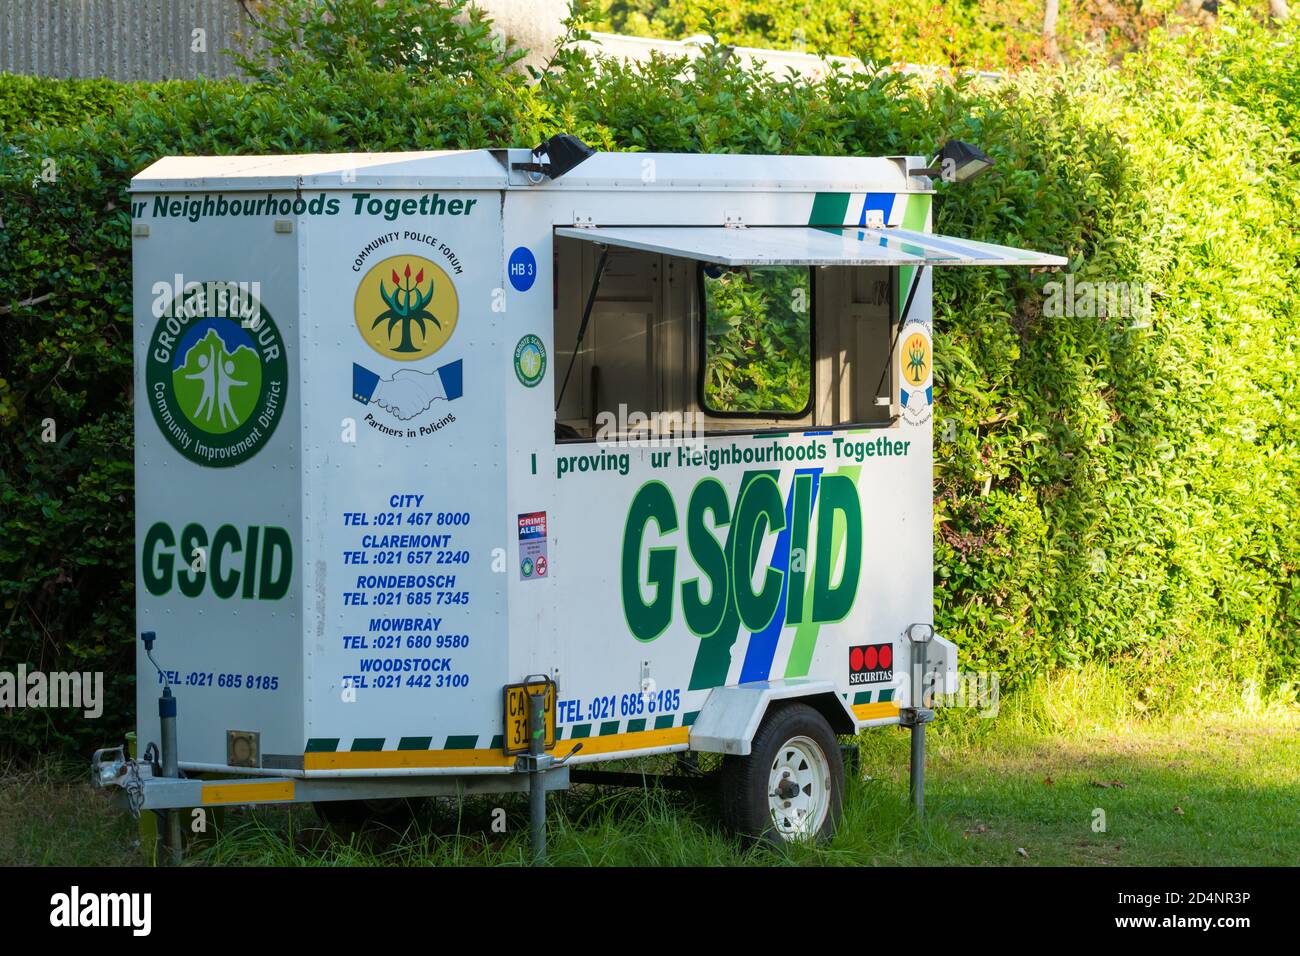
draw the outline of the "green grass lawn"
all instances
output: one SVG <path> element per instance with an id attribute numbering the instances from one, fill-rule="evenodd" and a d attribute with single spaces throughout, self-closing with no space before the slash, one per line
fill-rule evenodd
<path id="1" fill-rule="evenodd" d="M 830 846 L 782 851 L 746 847 L 721 832 L 708 795 L 582 788 L 551 798 L 551 862 L 560 865 L 755 865 L 797 863 L 840 865 L 1295 865 L 1300 863 L 1300 712 L 1293 708 L 1155 719 L 1086 721 L 1077 714 L 1044 718 L 1040 700 L 989 720 L 945 719 L 930 730 L 926 821 L 914 821 L 908 803 L 908 733 L 895 728 L 873 730 L 860 737 L 860 773 L 850 780 L 842 829 Z M 413 829 L 348 846 L 327 837 L 310 807 L 229 810 L 219 837 L 194 851 L 193 864 L 231 865 L 518 864 L 528 859 L 526 802 L 514 797 L 432 805 Z M 91 790 L 80 767 L 75 774 L 49 767 L 0 775 L 0 864 L 130 865 L 142 861 L 134 823 L 103 794 Z M 504 808 L 505 833 L 493 832 L 494 808 Z M 1095 830 L 1098 810 L 1104 812 L 1105 831 Z"/>

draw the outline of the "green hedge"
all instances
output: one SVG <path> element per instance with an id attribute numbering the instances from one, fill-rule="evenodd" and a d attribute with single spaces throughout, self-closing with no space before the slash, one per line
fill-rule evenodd
<path id="1" fill-rule="evenodd" d="M 0 142 L 11 136 L 30 131 L 35 128 L 80 125 L 89 118 L 112 113 L 121 106 L 139 97 L 140 90 L 130 85 L 101 79 L 79 79 L 65 80 L 0 73 Z"/>
<path id="2" fill-rule="evenodd" d="M 108 718 L 93 725 L 62 711 L 24 711 L 0 717 L 0 733 L 18 746 L 86 746 L 109 739 L 130 722 L 133 627 L 130 242 L 126 190 L 130 176 L 161 155 L 418 149 L 529 144 L 562 129 L 603 148 L 875 155 L 928 152 L 949 136 L 978 142 L 996 158 L 998 170 L 962 187 L 941 187 L 936 230 L 1067 254 L 1078 279 L 1152 284 L 1150 323 L 1048 315 L 1043 285 L 1057 276 L 1005 270 L 951 270 L 936 280 L 939 451 L 936 547 L 939 628 L 960 644 L 966 669 L 999 669 L 1005 687 L 1031 674 L 1101 660 L 1125 675 L 1139 703 L 1158 709 L 1192 693 L 1229 694 L 1249 679 L 1271 687 L 1295 680 L 1300 661 L 1300 453 L 1300 311 L 1296 307 L 1300 74 L 1295 27 L 1273 31 L 1223 8 L 1232 30 L 1156 36 L 1118 70 L 1091 62 L 1061 72 L 1029 72 L 1004 85 L 927 86 L 893 75 L 836 75 L 820 85 L 748 73 L 722 59 L 655 63 L 641 72 L 568 54 L 535 86 L 486 55 L 448 75 L 375 60 L 363 30 L 348 50 L 323 62 L 306 55 L 251 86 L 202 80 L 153 88 L 86 126 L 25 132 L 0 154 L 0 322 L 0 422 L 7 450 L 0 464 L 0 667 L 103 669 L 114 677 Z M 56 181 L 39 180 L 42 159 L 55 158 Z M 45 421 L 53 420 L 58 441 L 41 440 Z"/>
<path id="3" fill-rule="evenodd" d="M 859 56 L 878 62 L 898 62 L 996 70 L 1018 69 L 1041 61 L 1048 54 L 1042 35 L 1043 0 L 803 0 L 746 0 L 743 4 L 718 0 L 597 0 L 591 18 L 597 30 L 671 39 L 704 34 L 716 36 L 721 42 L 742 46 L 801 50 L 816 54 Z M 1166 21 L 1179 7 L 1187 7 L 1183 0 L 1063 0 L 1060 5 L 1056 42 L 1061 53 L 1070 57 L 1101 49 L 1115 56 L 1139 46 L 1150 29 Z"/>

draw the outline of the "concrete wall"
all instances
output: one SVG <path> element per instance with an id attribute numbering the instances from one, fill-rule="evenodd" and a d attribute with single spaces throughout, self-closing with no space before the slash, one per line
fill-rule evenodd
<path id="1" fill-rule="evenodd" d="M 840 56 L 825 57 L 792 51 L 742 47 L 731 47 L 730 55 L 750 69 L 757 67 L 781 78 L 792 72 L 809 79 L 820 79 L 837 66 L 849 71 L 863 71 L 867 68 L 860 59 Z M 594 55 L 636 62 L 645 62 L 656 52 L 672 57 L 698 57 L 704 47 L 714 42 L 708 36 L 700 36 L 674 41 L 593 32 L 591 40 L 580 45 Z M 954 71 L 941 67 L 901 63 L 887 64 L 887 70 L 937 79 L 951 77 Z M 1003 74 L 987 71 L 969 71 L 983 79 L 997 80 Z"/>
<path id="2" fill-rule="evenodd" d="M 118 80 L 150 80 L 204 76 L 221 77 L 238 73 L 230 59 L 219 51 L 236 46 L 235 31 L 247 31 L 247 15 L 238 0 L 0 0 L 0 72 L 61 77 L 106 77 Z"/>
<path id="3" fill-rule="evenodd" d="M 106 77 L 119 80 L 161 79 L 237 75 L 233 62 L 220 50 L 237 46 L 236 32 L 249 33 L 249 10 L 257 11 L 256 0 L 0 0 L 0 71 L 60 77 Z M 568 9 L 568 0 L 476 0 L 510 41 L 531 51 L 523 63 L 542 69 L 552 54 Z M 593 54 L 640 62 L 648 59 L 654 50 L 673 56 L 697 56 L 706 38 L 671 41 L 597 33 L 585 45 Z M 781 76 L 792 70 L 811 79 L 823 75 L 831 62 L 852 70 L 863 69 L 861 62 L 843 56 L 826 59 L 797 52 L 734 47 L 732 56 Z M 895 69 L 926 74 L 945 74 L 936 68 L 897 65 Z M 199 37 L 199 30 L 204 50 L 195 50 Z"/>
<path id="4" fill-rule="evenodd" d="M 236 32 L 249 33 L 250 11 L 257 13 L 257 0 L 96 0 L 0 0 L 0 72 L 59 77 L 105 77 L 118 80 L 155 80 L 201 76 L 222 77 L 239 74 L 232 61 L 220 51 L 238 46 Z M 567 0 L 479 0 L 478 6 L 486 11 L 509 40 L 532 51 L 524 62 L 542 68 L 551 55 L 568 9 Z"/>
<path id="5" fill-rule="evenodd" d="M 477 6 L 488 14 L 497 28 L 515 45 L 530 51 L 520 66 L 530 65 L 541 70 L 553 54 L 556 40 L 563 34 L 562 20 L 568 15 L 568 0 L 476 0 Z"/>
<path id="6" fill-rule="evenodd" d="M 591 41 L 582 44 L 590 53 L 635 62 L 648 61 L 653 53 L 657 52 L 673 57 L 686 56 L 692 58 L 699 56 L 703 47 L 713 42 L 709 37 L 696 37 L 675 41 L 627 36 L 605 33 L 593 33 Z M 748 67 L 758 66 L 775 75 L 784 76 L 791 71 L 809 78 L 820 78 L 828 71 L 830 63 L 837 63 L 848 69 L 862 69 L 861 61 L 846 57 L 832 57 L 825 59 L 812 55 L 788 51 L 733 47 L 731 55 Z"/>

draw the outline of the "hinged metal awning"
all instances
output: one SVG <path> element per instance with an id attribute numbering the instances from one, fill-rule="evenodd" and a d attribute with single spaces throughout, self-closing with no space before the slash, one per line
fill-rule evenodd
<path id="1" fill-rule="evenodd" d="M 557 236 L 682 257 L 727 266 L 864 266 L 868 265 L 907 266 L 929 265 L 938 266 L 1041 266 L 1066 265 L 1066 258 L 1023 249 L 896 228 L 777 226 L 747 227 L 621 226 L 617 227 L 558 227 Z"/>

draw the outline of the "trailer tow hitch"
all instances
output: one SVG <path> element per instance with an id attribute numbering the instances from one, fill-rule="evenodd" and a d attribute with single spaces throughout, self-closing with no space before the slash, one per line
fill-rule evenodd
<path id="1" fill-rule="evenodd" d="M 102 789 L 117 785 L 124 791 L 132 818 L 138 820 L 144 803 L 144 779 L 154 777 L 154 768 L 148 760 L 148 751 L 145 761 L 139 761 L 127 755 L 124 746 L 97 749 L 92 756 L 92 786 Z"/>

